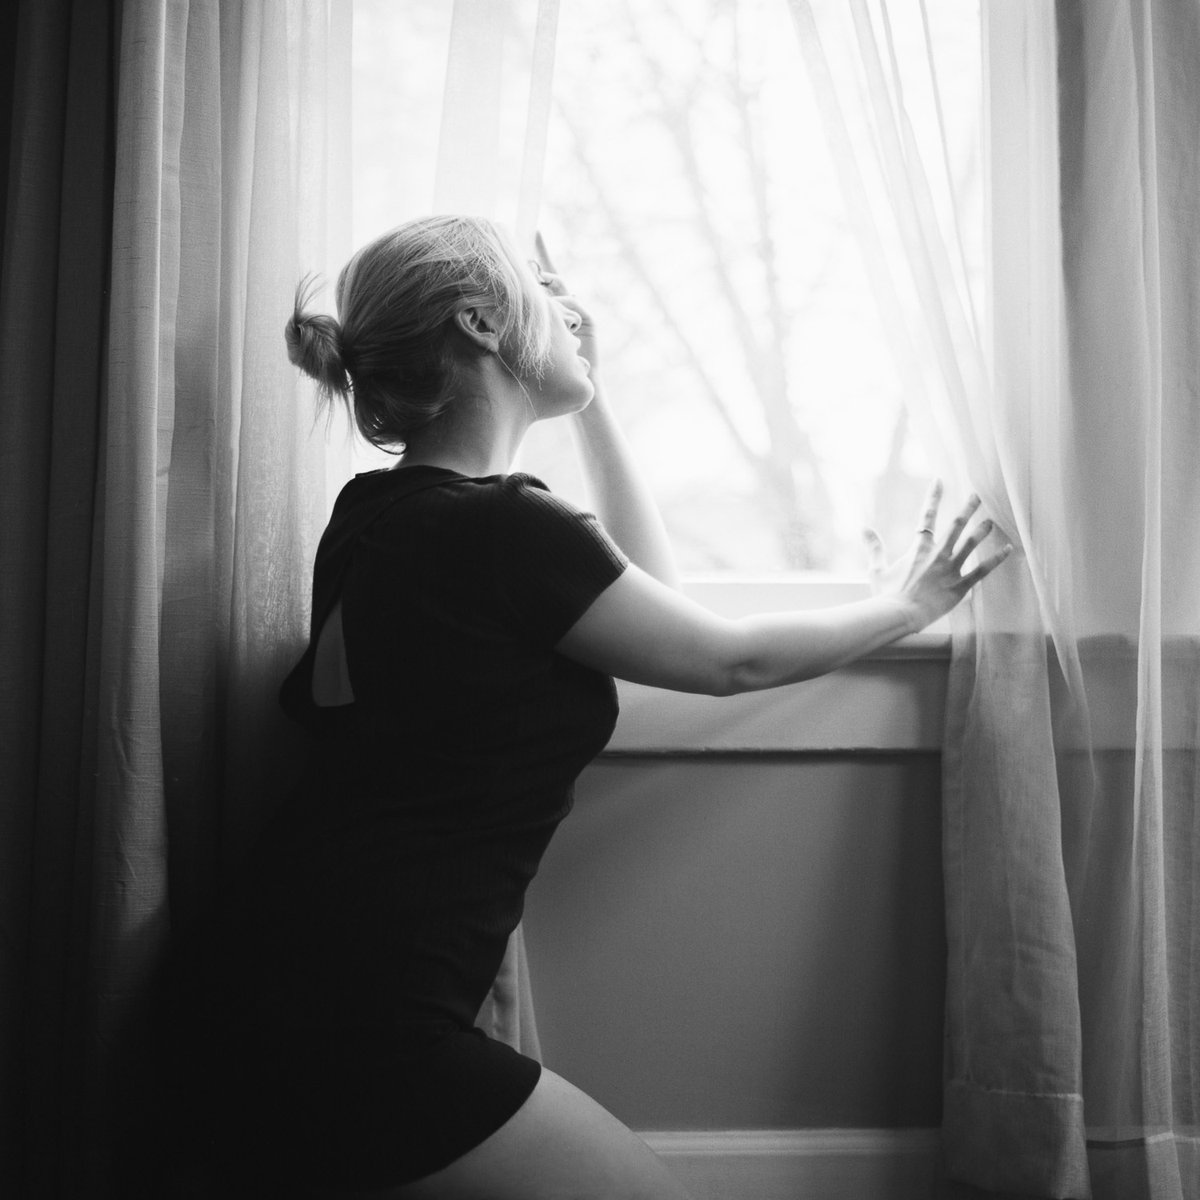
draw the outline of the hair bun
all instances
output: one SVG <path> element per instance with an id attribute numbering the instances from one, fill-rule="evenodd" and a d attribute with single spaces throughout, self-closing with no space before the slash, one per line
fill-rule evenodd
<path id="1" fill-rule="evenodd" d="M 341 327 L 337 320 L 329 315 L 305 311 L 313 290 L 311 282 L 302 282 L 297 290 L 293 312 L 285 327 L 284 333 L 290 361 L 316 382 L 326 398 L 334 393 L 344 397 L 350 391 L 343 348 Z"/>

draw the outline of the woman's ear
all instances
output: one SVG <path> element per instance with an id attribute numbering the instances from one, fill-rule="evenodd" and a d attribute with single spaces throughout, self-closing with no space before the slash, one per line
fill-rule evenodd
<path id="1" fill-rule="evenodd" d="M 495 309 L 483 306 L 462 308 L 455 313 L 454 320 L 459 331 L 474 345 L 482 351 L 498 353 L 500 346 L 500 332 Z"/>

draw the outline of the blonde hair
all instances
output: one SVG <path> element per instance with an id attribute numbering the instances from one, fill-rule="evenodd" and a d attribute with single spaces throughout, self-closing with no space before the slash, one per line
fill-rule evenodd
<path id="1" fill-rule="evenodd" d="M 407 222 L 358 250 L 339 274 L 335 295 L 338 318 L 307 311 L 313 289 L 310 281 L 301 281 L 285 331 L 289 360 L 316 381 L 322 403 L 339 399 L 348 404 L 361 435 L 377 446 L 391 449 L 438 419 L 461 389 L 461 366 L 466 356 L 466 341 L 456 335 L 455 315 L 463 309 L 483 305 L 495 306 L 500 324 L 501 359 L 517 375 L 541 375 L 551 351 L 548 306 L 540 300 L 532 273 L 526 269 L 506 233 L 487 219 L 461 216 L 435 216 Z"/>

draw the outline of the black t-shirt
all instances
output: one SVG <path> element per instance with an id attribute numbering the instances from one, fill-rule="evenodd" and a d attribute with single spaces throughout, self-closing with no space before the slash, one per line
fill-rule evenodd
<path id="1" fill-rule="evenodd" d="M 311 700 L 312 647 L 283 686 L 283 707 L 311 733 L 312 760 L 305 787 L 277 817 L 230 897 L 228 934 L 236 944 L 234 987 L 225 990 L 236 1022 L 279 1029 L 324 1027 L 387 1034 L 399 1050 L 473 1021 L 522 911 L 524 894 L 556 825 L 570 809 L 573 780 L 610 737 L 618 709 L 612 680 L 556 654 L 553 646 L 625 567 L 626 558 L 597 523 L 525 474 L 471 479 L 440 468 L 414 467 L 359 475 L 343 489 L 318 552 L 314 576 L 313 633 L 339 598 L 353 705 L 319 709 Z"/>

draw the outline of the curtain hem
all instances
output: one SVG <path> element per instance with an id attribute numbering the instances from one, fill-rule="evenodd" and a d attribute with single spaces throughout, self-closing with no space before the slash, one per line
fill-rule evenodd
<path id="1" fill-rule="evenodd" d="M 1025 1193 L 1062 1200 L 1088 1200 L 1091 1195 L 1084 1129 L 1083 1101 L 1080 1095 L 1002 1092 L 986 1089 L 964 1080 L 950 1080 L 945 1087 L 943 1126 L 947 1177 L 993 1191 Z"/>

